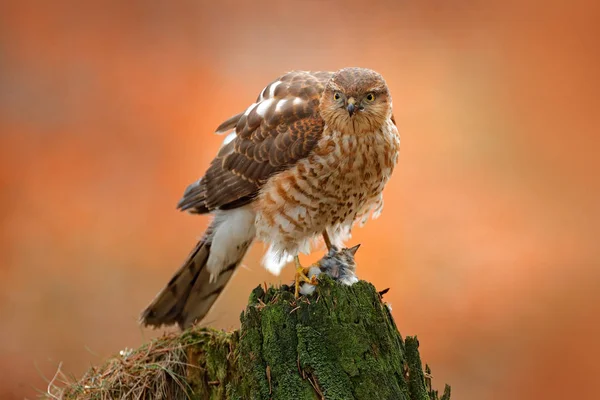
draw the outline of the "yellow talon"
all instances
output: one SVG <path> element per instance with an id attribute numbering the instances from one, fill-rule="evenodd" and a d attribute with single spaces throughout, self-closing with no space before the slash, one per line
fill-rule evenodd
<path id="1" fill-rule="evenodd" d="M 299 257 L 297 255 L 294 259 L 296 267 L 295 284 L 295 297 L 299 299 L 300 292 L 299 294 L 301 282 L 305 282 L 314 285 L 318 284 L 317 278 L 314 274 L 310 279 L 307 275 L 309 272 L 310 268 L 304 268 L 300 263 Z"/>

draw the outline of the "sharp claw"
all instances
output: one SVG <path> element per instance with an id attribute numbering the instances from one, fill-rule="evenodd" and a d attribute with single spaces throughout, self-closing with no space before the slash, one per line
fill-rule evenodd
<path id="1" fill-rule="evenodd" d="M 312 275 L 310 278 L 307 276 L 310 272 L 310 269 L 315 266 L 319 267 L 318 263 L 314 264 L 307 268 L 302 267 L 298 259 L 296 258 L 296 264 L 295 287 L 295 297 L 299 299 L 300 293 L 300 286 L 301 282 L 308 283 L 312 285 L 317 285 L 318 283 L 316 275 Z"/>
<path id="2" fill-rule="evenodd" d="M 307 276 L 304 272 L 298 274 L 298 278 L 303 282 L 310 283 L 312 282 L 312 279 Z M 314 275 L 313 276 L 314 278 Z"/>

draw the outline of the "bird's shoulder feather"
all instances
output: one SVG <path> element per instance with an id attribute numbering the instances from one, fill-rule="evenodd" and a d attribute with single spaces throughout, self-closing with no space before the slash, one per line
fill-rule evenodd
<path id="1" fill-rule="evenodd" d="M 269 178 L 279 172 L 291 167 L 298 161 L 308 156 L 321 137 L 325 124 L 319 112 L 319 103 L 326 84 L 334 73 L 322 72 L 292 71 L 278 78 L 263 89 L 255 102 L 242 113 L 237 114 L 225 121 L 217 128 L 217 132 L 225 132 L 234 129 L 235 138 L 222 146 L 203 177 L 188 187 L 178 206 L 180 209 L 198 213 L 206 213 L 216 209 L 227 209 L 236 208 L 252 201 Z"/>

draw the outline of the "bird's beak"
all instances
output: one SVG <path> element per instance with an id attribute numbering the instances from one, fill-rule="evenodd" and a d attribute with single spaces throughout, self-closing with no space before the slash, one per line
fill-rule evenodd
<path id="1" fill-rule="evenodd" d="M 350 117 L 352 117 L 356 109 L 355 103 L 355 99 L 353 98 L 349 98 L 347 102 L 347 110 L 349 114 Z"/>
<path id="2" fill-rule="evenodd" d="M 349 252 L 354 256 L 359 248 L 360 246 L 360 244 L 358 244 L 353 247 L 348 249 Z"/>

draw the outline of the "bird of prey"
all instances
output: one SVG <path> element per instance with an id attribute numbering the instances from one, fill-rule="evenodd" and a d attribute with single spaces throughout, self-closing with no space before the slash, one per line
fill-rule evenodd
<path id="1" fill-rule="evenodd" d="M 396 165 L 400 141 L 392 111 L 392 97 L 384 78 L 373 70 L 361 68 L 346 68 L 333 72 L 292 71 L 281 76 L 266 86 L 253 104 L 244 111 L 229 118 L 216 129 L 217 134 L 230 132 L 203 177 L 188 187 L 177 207 L 194 214 L 210 214 L 214 217 L 207 230 L 178 271 L 142 314 L 141 321 L 144 325 L 155 326 L 177 324 L 184 329 L 201 320 L 208 312 L 240 263 L 254 240 L 263 241 L 269 247 L 262 262 L 269 271 L 278 274 L 285 264 L 294 260 L 296 267 L 296 296 L 301 282 L 313 282 L 300 263 L 298 253 L 309 252 L 312 244 L 322 236 L 328 248 L 342 248 L 355 222 L 364 224 L 370 215 L 377 218 L 383 206 L 382 192 Z"/>

